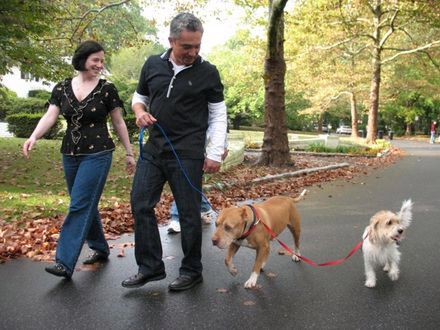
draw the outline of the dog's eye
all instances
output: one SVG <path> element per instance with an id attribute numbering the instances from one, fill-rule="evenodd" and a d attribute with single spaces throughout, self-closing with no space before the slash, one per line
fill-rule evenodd
<path id="1" fill-rule="evenodd" d="M 230 231 L 232 229 L 231 226 L 227 225 L 225 225 L 224 228 L 225 231 Z"/>
<path id="2" fill-rule="evenodd" d="M 388 220 L 386 224 L 389 226 L 392 225 L 392 220 Z"/>

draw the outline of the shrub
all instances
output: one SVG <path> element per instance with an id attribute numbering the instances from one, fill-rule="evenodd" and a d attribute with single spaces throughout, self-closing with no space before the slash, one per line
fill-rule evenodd
<path id="1" fill-rule="evenodd" d="M 6 117 L 6 121 L 8 122 L 8 130 L 12 133 L 17 137 L 24 138 L 28 138 L 32 133 L 44 113 L 23 113 L 19 114 L 13 114 Z M 60 119 L 58 119 L 54 126 L 46 133 L 43 137 L 47 139 L 54 139 L 58 137 L 62 129 L 62 125 Z"/>
<path id="2" fill-rule="evenodd" d="M 30 113 L 41 113 L 46 111 L 47 107 L 46 103 L 48 99 L 44 100 L 37 98 L 13 98 L 9 99 L 10 103 L 10 107 L 7 111 L 7 115 L 15 114 Z"/>
<path id="3" fill-rule="evenodd" d="M 12 102 L 11 100 L 16 98 L 16 93 L 10 90 L 3 86 L 0 86 L 0 120 L 4 120 L 6 117 L 8 113 L 8 111 L 11 107 Z"/>
<path id="4" fill-rule="evenodd" d="M 130 113 L 125 116 L 124 118 L 128 131 L 130 138 L 132 142 L 137 141 L 139 134 L 140 130 L 138 126 L 136 124 L 136 118 L 134 114 L 130 112 Z"/>
<path id="5" fill-rule="evenodd" d="M 28 97 L 32 98 L 36 98 L 41 99 L 45 101 L 46 101 L 50 98 L 51 94 L 51 92 L 44 90 L 30 90 L 28 93 Z"/>

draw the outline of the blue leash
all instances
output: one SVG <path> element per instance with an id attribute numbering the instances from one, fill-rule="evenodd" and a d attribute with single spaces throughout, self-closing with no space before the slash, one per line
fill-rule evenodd
<path id="1" fill-rule="evenodd" d="M 202 191 L 200 190 L 196 187 L 194 185 L 191 181 L 184 166 L 183 165 L 173 145 L 168 136 L 164 130 L 157 121 L 154 125 L 156 125 L 160 130 L 166 141 L 169 145 L 177 161 L 182 173 L 183 173 L 185 178 L 192 189 L 199 193 L 205 201 L 211 208 L 215 212 L 217 213 L 214 209 L 212 205 Z M 142 156 L 143 139 L 144 137 L 145 127 L 142 127 L 140 131 L 139 138 L 139 159 L 144 160 Z"/>

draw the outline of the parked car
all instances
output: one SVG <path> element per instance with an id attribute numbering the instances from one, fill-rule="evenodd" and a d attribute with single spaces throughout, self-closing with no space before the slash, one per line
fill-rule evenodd
<path id="1" fill-rule="evenodd" d="M 326 125 L 322 125 L 321 131 L 324 132 L 328 132 L 328 126 Z M 314 130 L 317 131 L 318 129 L 318 125 L 314 125 Z"/>
<path id="2" fill-rule="evenodd" d="M 344 125 L 339 126 L 336 130 L 336 133 L 339 134 L 346 134 L 351 135 L 352 133 L 352 128 L 350 126 Z"/>

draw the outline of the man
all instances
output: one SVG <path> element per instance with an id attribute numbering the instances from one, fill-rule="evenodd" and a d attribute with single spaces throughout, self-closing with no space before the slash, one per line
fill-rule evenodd
<path id="1" fill-rule="evenodd" d="M 182 250 L 184 254 L 177 279 L 168 286 L 171 291 L 181 291 L 191 288 L 202 281 L 201 245 L 202 231 L 200 212 L 200 192 L 202 188 L 202 173 L 216 173 L 220 167 L 226 135 L 227 118 L 222 85 L 217 69 L 198 55 L 200 49 L 203 30 L 200 20 L 190 13 L 181 13 L 171 21 L 169 41 L 170 49 L 160 56 L 152 56 L 148 58 L 142 69 L 138 86 L 133 97 L 132 108 L 136 116 L 136 122 L 139 127 L 149 126 L 149 139 L 143 148 L 142 157 L 138 162 L 131 195 L 132 210 L 135 220 L 135 257 L 139 268 L 138 273 L 123 281 L 122 287 L 135 288 L 166 277 L 164 263 L 162 259 L 162 248 L 154 208 L 159 200 L 164 184 L 168 182 L 176 202 L 180 217 Z M 181 161 L 193 186 L 188 183 L 178 164 L 169 145 L 160 128 L 165 131 Z M 205 149 L 206 138 L 211 144 Z"/>

